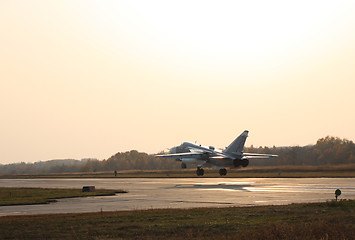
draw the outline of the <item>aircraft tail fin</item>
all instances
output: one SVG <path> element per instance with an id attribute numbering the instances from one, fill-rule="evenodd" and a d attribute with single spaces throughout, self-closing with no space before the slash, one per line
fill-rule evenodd
<path id="1" fill-rule="evenodd" d="M 248 136 L 249 131 L 245 130 L 242 134 L 235 139 L 224 151 L 226 153 L 237 154 L 241 154 L 243 150 L 246 139 Z"/>

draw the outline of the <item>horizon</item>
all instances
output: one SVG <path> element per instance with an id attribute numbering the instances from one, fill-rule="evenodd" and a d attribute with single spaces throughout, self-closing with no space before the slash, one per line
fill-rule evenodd
<path id="1" fill-rule="evenodd" d="M 115 155 L 120 153 L 124 153 L 133 151 L 137 151 L 139 153 L 145 153 L 149 155 L 152 155 L 159 154 L 159 152 L 153 153 L 149 153 L 136 149 L 133 149 L 125 151 L 120 151 L 113 154 L 109 154 L 112 156 L 105 158 L 102 159 L 90 157 L 74 158 L 60 158 L 43 160 L 39 160 L 31 162 L 20 162 L 4 163 L 4 164 L 0 162 L 0 165 L 17 164 L 24 163 L 28 164 L 35 163 L 53 161 L 64 161 L 68 160 L 81 161 L 88 161 L 92 160 L 103 161 L 108 159 Z M 301 147 L 314 146 L 317 144 L 315 143 L 313 144 L 309 144 L 301 146 L 297 145 L 289 146 L 255 146 L 251 145 L 249 146 L 245 146 L 245 148 L 256 148 L 254 149 L 263 148 L 274 148 L 272 147 L 280 148 L 284 148 Z M 324 136 L 326 137 L 319 138 L 317 141 L 324 138 L 329 137 L 339 138 L 339 139 L 344 140 L 348 140 L 354 143 L 354 141 L 347 139 L 341 139 L 341 138 L 334 136 Z"/>
<path id="2" fill-rule="evenodd" d="M 220 147 L 226 146 L 245 130 L 250 130 L 246 146 L 307 146 L 328 135 L 355 141 L 355 114 L 353 110 L 355 82 L 355 1 L 309 1 L 287 2 L 274 0 L 269 2 L 217 1 L 113 1 L 77 0 L 29 1 L 19 0 L 0 2 L 0 67 L 0 104 L 1 108 L 0 141 L 0 164 L 31 162 L 62 158 L 89 158 L 106 159 L 110 154 L 138 149 L 143 152 L 155 153 L 187 141 Z"/>

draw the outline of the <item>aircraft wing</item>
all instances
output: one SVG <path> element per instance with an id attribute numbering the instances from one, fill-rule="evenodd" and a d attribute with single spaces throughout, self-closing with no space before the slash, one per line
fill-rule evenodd
<path id="1" fill-rule="evenodd" d="M 171 154 L 167 154 L 155 155 L 155 157 L 172 158 L 176 159 L 185 158 L 200 158 L 203 153 L 195 152 L 189 152 L 185 153 L 181 153 Z"/>
<path id="2" fill-rule="evenodd" d="M 260 159 L 265 159 L 274 157 L 278 157 L 278 155 L 266 154 L 249 153 L 243 153 L 243 157 L 245 157 L 249 159 L 255 158 L 255 159 L 259 158 Z"/>

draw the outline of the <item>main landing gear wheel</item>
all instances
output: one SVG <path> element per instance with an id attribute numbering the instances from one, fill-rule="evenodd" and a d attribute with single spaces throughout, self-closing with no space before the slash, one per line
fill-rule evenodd
<path id="1" fill-rule="evenodd" d="M 227 174 L 227 170 L 223 168 L 224 169 L 220 169 L 219 172 L 219 173 L 221 176 L 225 176 Z"/>
<path id="2" fill-rule="evenodd" d="M 201 168 L 197 168 L 196 174 L 198 175 L 196 176 L 203 176 L 204 174 L 204 170 Z"/>

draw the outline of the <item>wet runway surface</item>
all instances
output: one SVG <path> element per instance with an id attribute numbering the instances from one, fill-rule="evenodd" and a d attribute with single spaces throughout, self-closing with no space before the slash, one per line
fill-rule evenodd
<path id="1" fill-rule="evenodd" d="M 94 179 L 0 179 L 0 187 L 30 187 L 53 188 L 81 188 L 90 185 L 94 186 L 98 189 L 122 189 L 130 192 L 125 194 L 118 194 L 114 196 L 61 199 L 56 203 L 36 205 L 8 206 L 0 206 L 0 216 L 11 215 L 56 213 L 68 213 L 91 212 L 125 210 L 152 209 L 163 208 L 184 208 L 207 207 L 245 206 L 268 205 L 275 205 L 306 202 L 319 202 L 334 199 L 334 191 L 339 188 L 343 192 L 339 199 L 355 199 L 355 179 L 351 178 L 160 178 L 132 178 L 124 179 L 120 178 L 102 179 L 96 178 Z"/>

